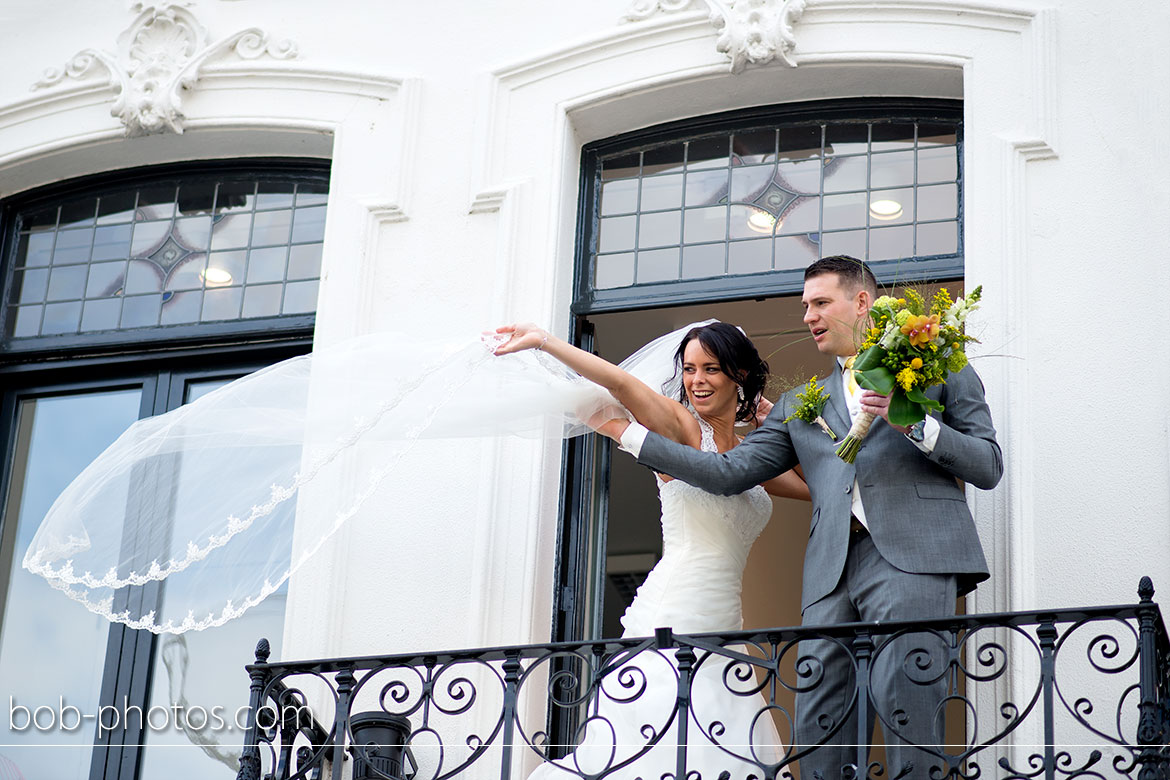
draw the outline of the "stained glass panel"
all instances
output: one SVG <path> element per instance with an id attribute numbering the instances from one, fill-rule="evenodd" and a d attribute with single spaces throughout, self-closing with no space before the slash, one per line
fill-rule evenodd
<path id="1" fill-rule="evenodd" d="M 596 171 L 600 207 L 593 217 L 594 252 L 591 256 L 593 289 L 609 289 L 685 279 L 727 277 L 801 268 L 819 257 L 842 253 L 876 261 L 945 256 L 959 252 L 959 122 L 890 120 L 808 122 L 705 135 L 601 155 Z M 674 249 L 683 245 L 682 259 Z"/>
<path id="2" fill-rule="evenodd" d="M 326 216 L 327 185 L 322 181 L 305 181 L 303 177 L 231 175 L 143 184 L 17 211 L 4 338 L 13 339 L 262 318 L 314 312 Z M 290 296 L 284 291 L 290 279 L 300 283 Z M 633 237 L 624 238 L 632 248 Z"/>

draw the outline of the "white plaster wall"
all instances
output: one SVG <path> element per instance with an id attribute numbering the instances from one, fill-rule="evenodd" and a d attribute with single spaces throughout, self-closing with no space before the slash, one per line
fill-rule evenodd
<path id="1" fill-rule="evenodd" d="M 124 140 L 101 77 L 29 93 L 40 73 L 88 47 L 112 50 L 133 16 L 119 0 L 56 1 L 51 15 L 35 4 L 0 0 L 0 22 L 7 33 L 0 59 L 0 196 L 71 176 L 167 160 L 269 154 L 328 156 L 334 161 L 318 338 L 323 342 L 378 329 L 421 329 L 441 335 L 469 334 L 507 319 L 528 318 L 567 328 L 580 144 L 684 116 L 789 101 L 861 95 L 951 96 L 965 99 L 966 257 L 969 283 L 985 284 L 981 368 L 1009 468 L 997 491 L 971 495 L 994 575 L 968 605 L 979 611 L 1132 601 L 1141 573 L 1170 589 L 1170 423 L 1164 398 L 1170 371 L 1164 339 L 1170 202 L 1168 141 L 1170 64 L 1163 53 L 1170 12 L 1157 0 L 1130 1 L 1120 10 L 1089 0 L 1015 2 L 811 0 L 796 29 L 795 69 L 776 63 L 732 76 L 701 9 L 622 24 L 623 0 L 551 4 L 537 1 L 431 3 L 283 0 L 198 0 L 191 7 L 215 40 L 251 25 L 298 42 L 300 56 L 288 61 L 216 59 L 186 99 L 187 133 Z M 428 451 L 413 464 L 412 485 L 346 528 L 293 588 L 286 651 L 291 658 L 546 640 L 549 632 L 560 448 L 506 441 Z"/>

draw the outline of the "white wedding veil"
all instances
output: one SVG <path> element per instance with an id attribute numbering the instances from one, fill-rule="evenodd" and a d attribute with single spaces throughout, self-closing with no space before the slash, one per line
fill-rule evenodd
<path id="1" fill-rule="evenodd" d="M 627 415 L 609 393 L 538 350 L 495 357 L 492 338 L 437 343 L 402 334 L 381 333 L 361 337 L 277 364 L 237 380 L 169 413 L 135 422 L 61 493 L 48 512 L 24 557 L 24 567 L 97 614 L 135 628 L 174 634 L 218 626 L 240 615 L 278 589 L 342 525 L 356 514 L 391 473 L 410 469 L 410 451 L 418 440 L 513 435 L 561 439 L 588 431 L 588 422 Z M 620 365 L 654 389 L 678 399 L 674 354 L 686 333 L 710 320 L 691 324 L 653 340 Z M 298 511 L 299 499 L 316 490 L 312 512 Z"/>

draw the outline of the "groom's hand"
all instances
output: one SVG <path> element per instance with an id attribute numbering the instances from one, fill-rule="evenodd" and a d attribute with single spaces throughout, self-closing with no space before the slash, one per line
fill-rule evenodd
<path id="1" fill-rule="evenodd" d="M 909 431 L 908 427 L 890 424 L 888 419 L 889 397 L 880 394 L 870 390 L 865 390 L 860 397 L 860 410 L 882 418 L 893 428 L 903 434 L 905 434 Z"/>

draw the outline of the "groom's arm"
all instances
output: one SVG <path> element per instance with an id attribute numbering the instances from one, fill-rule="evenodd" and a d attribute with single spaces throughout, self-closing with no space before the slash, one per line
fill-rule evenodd
<path id="1" fill-rule="evenodd" d="M 1003 473 L 1002 453 L 997 441 L 989 408 L 985 400 L 982 382 L 973 368 L 967 366 L 961 371 L 947 377 L 942 398 L 945 409 L 939 421 L 939 432 L 933 448 L 927 455 L 928 459 L 943 467 L 960 479 L 978 488 L 988 490 L 996 486 Z"/>
<path id="2" fill-rule="evenodd" d="M 703 452 L 647 431 L 639 426 L 632 426 L 622 437 L 622 447 L 632 452 L 641 464 L 716 494 L 731 495 L 745 491 L 794 467 L 798 462 L 781 413 L 783 404 L 778 404 L 761 428 L 748 435 L 740 445 L 725 453 Z"/>

